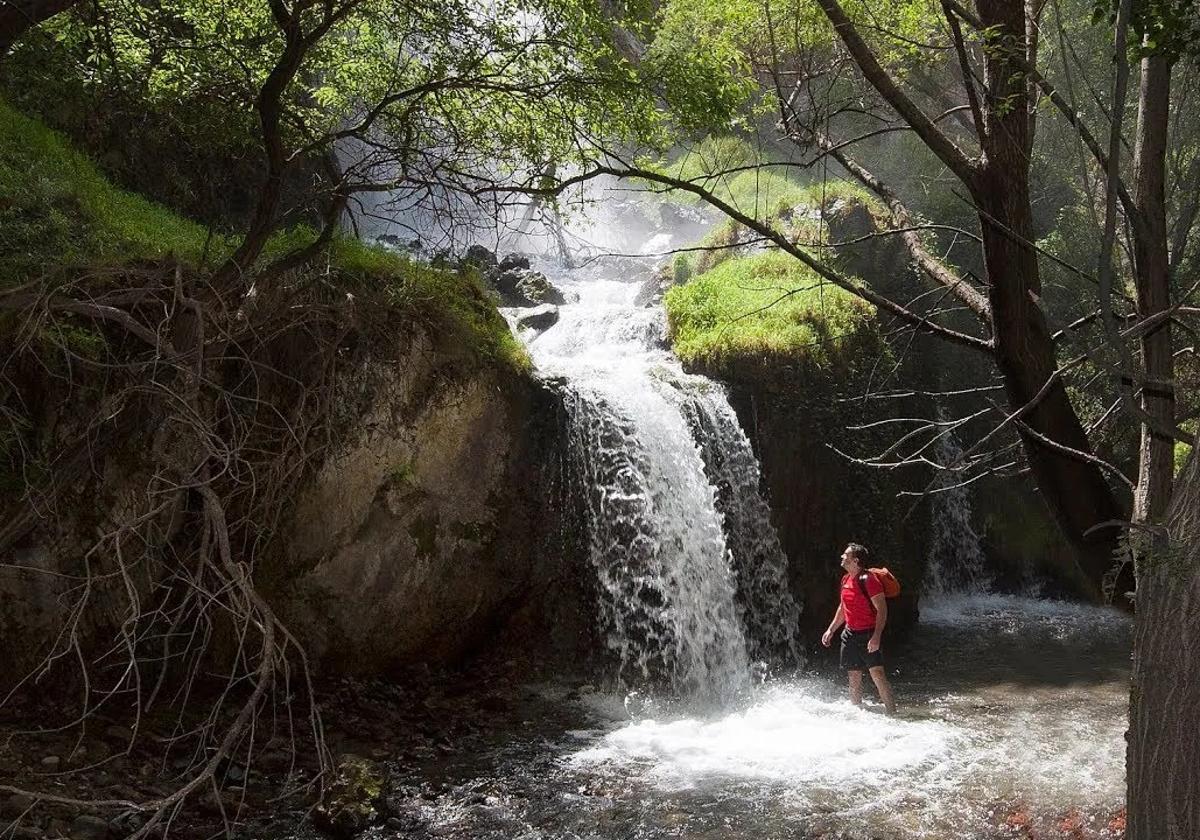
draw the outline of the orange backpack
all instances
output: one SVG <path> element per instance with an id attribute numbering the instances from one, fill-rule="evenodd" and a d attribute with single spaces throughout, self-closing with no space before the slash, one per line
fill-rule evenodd
<path id="1" fill-rule="evenodd" d="M 865 573 L 856 577 L 860 589 L 874 612 L 874 605 L 871 601 L 867 591 L 865 574 L 874 576 L 880 583 L 886 598 L 895 598 L 900 594 L 901 588 L 899 581 L 886 567 L 874 567 L 865 569 Z"/>

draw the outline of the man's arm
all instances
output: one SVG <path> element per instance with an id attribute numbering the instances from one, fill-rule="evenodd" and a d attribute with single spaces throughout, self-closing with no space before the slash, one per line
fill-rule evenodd
<path id="1" fill-rule="evenodd" d="M 822 637 L 822 643 L 826 648 L 831 645 L 833 633 L 844 623 L 844 608 L 840 601 L 832 620 L 828 628 Z"/>
<path id="2" fill-rule="evenodd" d="M 881 642 L 881 636 L 887 621 L 887 606 L 885 594 L 880 593 L 873 596 L 871 601 L 875 608 L 875 625 L 874 632 L 868 643 L 867 649 L 869 653 L 873 653 L 879 650 Z"/>

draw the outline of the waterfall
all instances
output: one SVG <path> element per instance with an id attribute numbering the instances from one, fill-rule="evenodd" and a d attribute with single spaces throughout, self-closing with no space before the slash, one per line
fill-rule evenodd
<path id="1" fill-rule="evenodd" d="M 987 592 L 991 587 L 992 580 L 987 572 L 980 538 L 973 528 L 971 500 L 966 487 L 953 486 L 957 479 L 955 473 L 948 473 L 938 481 L 939 492 L 933 494 L 930 549 L 925 584 L 926 592 L 933 595 L 954 593 L 979 594 Z M 937 447 L 938 460 L 944 464 L 954 464 L 962 457 L 962 448 L 951 432 L 940 437 Z"/>
<path id="2" fill-rule="evenodd" d="M 587 268 L 568 271 L 540 265 L 576 302 L 560 306 L 558 323 L 538 336 L 525 335 L 539 373 L 551 379 L 561 394 L 569 423 L 567 453 L 572 501 L 582 507 L 587 547 L 598 584 L 600 629 L 617 664 L 617 681 L 624 686 L 666 684 L 674 694 L 695 698 L 725 698 L 751 684 L 755 661 L 787 667 L 799 664 L 798 607 L 786 584 L 786 562 L 761 492 L 758 465 L 722 387 L 705 377 L 687 374 L 662 344 L 664 312 L 634 304 L 641 284 L 630 281 L 631 263 L 595 260 Z"/>
<path id="3" fill-rule="evenodd" d="M 686 405 L 693 432 L 700 443 L 707 474 L 717 491 L 717 506 L 723 517 L 725 532 L 732 552 L 738 599 L 747 633 L 752 659 L 768 662 L 798 662 L 802 658 L 797 634 L 800 609 L 787 586 L 787 559 L 770 519 L 770 508 L 761 491 L 761 473 L 750 443 L 722 389 L 714 386 L 706 389 Z"/>

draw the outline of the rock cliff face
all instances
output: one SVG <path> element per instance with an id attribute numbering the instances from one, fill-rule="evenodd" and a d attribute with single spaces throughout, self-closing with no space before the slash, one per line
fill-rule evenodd
<path id="1" fill-rule="evenodd" d="M 519 643 L 523 650 L 584 652 L 591 610 L 569 608 L 580 593 L 556 589 L 570 558 L 545 553 L 547 521 L 545 464 L 550 460 L 555 432 L 556 399 L 529 377 L 488 369 L 448 375 L 427 340 L 419 340 L 400 360 L 361 373 L 356 384 L 371 389 L 370 409 L 300 494 L 287 536 L 282 579 L 272 586 L 272 598 L 316 659 L 344 672 L 377 672 L 396 665 L 448 661 L 504 642 Z M 562 609 L 550 619 L 551 606 Z"/>
<path id="2" fill-rule="evenodd" d="M 871 565 L 887 566 L 902 581 L 902 596 L 890 602 L 889 624 L 894 634 L 902 634 L 916 622 L 921 584 L 925 571 L 929 519 L 921 509 L 906 519 L 910 504 L 895 496 L 900 489 L 920 482 L 917 474 L 900 475 L 856 466 L 829 446 L 846 436 L 845 427 L 864 421 L 857 404 L 839 401 L 841 383 L 815 372 L 765 377 L 753 367 L 733 365 L 720 373 L 730 390 L 730 400 L 756 451 L 772 510 L 772 520 L 788 557 L 791 588 L 803 602 L 801 621 L 806 643 L 813 645 L 832 616 L 837 604 L 838 563 L 843 546 L 852 541 L 865 544 L 872 552 Z"/>
<path id="3" fill-rule="evenodd" d="M 506 364 L 480 361 L 417 330 L 389 352 L 377 352 L 339 378 L 328 398 L 342 407 L 327 450 L 315 468 L 301 473 L 253 573 L 259 589 L 305 648 L 320 673 L 370 674 L 413 663 L 448 664 L 482 651 L 583 663 L 592 650 L 594 608 L 570 551 L 564 550 L 552 497 L 561 401 L 533 377 Z M 154 418 L 138 417 L 96 445 L 94 460 L 84 464 L 54 511 L 37 511 L 8 521 L 4 531 L 20 530 L 0 566 L 0 654 L 9 666 L 0 686 L 6 688 L 37 666 L 76 612 L 82 652 L 108 646 L 128 614 L 131 597 L 149 603 L 169 580 L 170 560 L 150 565 L 129 562 L 126 581 L 109 543 L 91 551 L 97 532 L 114 530 L 146 509 L 152 478 L 146 453 L 171 445 L 161 430 L 146 439 L 137 432 L 155 426 Z M 171 512 L 186 502 L 177 491 L 162 514 L 162 547 L 168 546 L 179 526 Z"/>

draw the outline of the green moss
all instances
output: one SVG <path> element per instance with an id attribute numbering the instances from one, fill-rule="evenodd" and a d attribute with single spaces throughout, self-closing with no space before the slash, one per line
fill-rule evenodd
<path id="1" fill-rule="evenodd" d="M 161 259 L 169 254 L 196 269 L 203 260 L 212 266 L 229 253 L 234 243 L 223 236 L 209 237 L 207 229 L 139 196 L 114 187 L 93 163 L 59 134 L 0 100 L 0 285 L 14 285 L 55 276 L 73 278 L 88 270 L 126 266 Z M 513 336 L 477 276 L 421 265 L 392 252 L 348 238 L 338 238 L 329 246 L 322 265 L 315 266 L 301 281 L 328 288 L 339 296 L 349 293 L 364 296 L 364 305 L 422 321 L 441 346 L 465 355 L 527 372 L 531 365 L 524 347 Z M 301 226 L 275 234 L 264 249 L 263 259 L 268 261 L 314 240 L 314 230 Z M 71 335 L 83 349 L 92 349 L 100 336 Z"/>
<path id="2" fill-rule="evenodd" d="M 686 362 L 717 367 L 743 355 L 763 359 L 782 357 L 826 367 L 847 359 L 847 354 L 861 349 L 864 341 L 873 341 L 873 307 L 835 286 L 822 282 L 797 260 L 779 252 L 768 252 L 728 260 L 684 285 L 669 289 L 665 297 L 671 337 L 677 354 Z"/>
<path id="3" fill-rule="evenodd" d="M 513 335 L 485 288 L 479 275 L 473 271 L 457 272 L 413 262 L 400 255 L 350 239 L 339 239 L 330 246 L 330 259 L 346 282 L 382 291 L 388 304 L 427 322 L 436 338 L 446 346 L 463 349 L 488 361 L 527 373 L 532 367 L 526 348 Z"/>
<path id="4" fill-rule="evenodd" d="M 126 264 L 140 260 L 157 259 L 171 252 L 184 261 L 198 262 L 205 246 L 206 232 L 200 225 L 187 221 L 159 205 L 114 187 L 83 154 L 74 149 L 62 135 L 27 117 L 0 100 L 0 268 L 5 276 L 2 283 L 21 282 L 53 265 L 91 267 Z"/>

